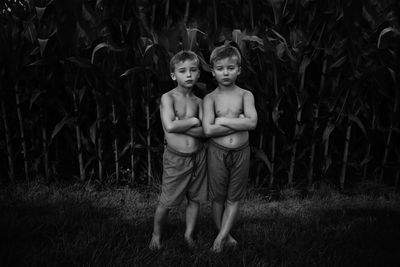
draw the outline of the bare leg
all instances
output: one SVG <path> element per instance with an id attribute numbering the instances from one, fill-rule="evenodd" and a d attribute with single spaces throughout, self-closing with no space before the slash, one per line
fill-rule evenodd
<path id="1" fill-rule="evenodd" d="M 213 207 L 213 218 L 215 223 L 218 230 L 219 232 L 221 229 L 221 225 L 223 220 L 223 216 L 225 215 L 224 203 L 222 202 L 213 202 L 212 209 Z M 237 245 L 237 241 L 228 233 L 228 234 L 225 241 L 227 243 L 225 244 L 231 246 L 235 246 Z"/>
<path id="2" fill-rule="evenodd" d="M 239 208 L 239 202 L 237 201 L 233 202 L 227 201 L 225 210 L 224 210 L 222 218 L 221 227 L 219 233 L 214 241 L 213 245 L 211 249 L 214 252 L 218 253 L 222 251 L 224 243 L 226 242 L 231 245 L 236 245 L 237 241 L 230 236 L 230 231 L 232 228 L 238 214 Z"/>
<path id="3" fill-rule="evenodd" d="M 218 230 L 218 232 L 221 228 L 222 218 L 224 210 L 224 203 L 222 202 L 218 202 L 214 201 L 213 203 L 212 201 L 213 219 L 214 221 Z"/>
<path id="4" fill-rule="evenodd" d="M 161 249 L 161 238 L 162 228 L 165 223 L 168 217 L 169 209 L 166 208 L 160 205 L 158 205 L 155 213 L 154 220 L 154 224 L 153 229 L 152 238 L 149 244 L 149 249 L 152 250 L 157 250 Z"/>
<path id="5" fill-rule="evenodd" d="M 188 200 L 188 202 L 186 210 L 186 229 L 184 237 L 189 247 L 194 247 L 195 245 L 193 238 L 193 232 L 195 228 L 196 223 L 199 212 L 200 204 L 197 202 Z"/>

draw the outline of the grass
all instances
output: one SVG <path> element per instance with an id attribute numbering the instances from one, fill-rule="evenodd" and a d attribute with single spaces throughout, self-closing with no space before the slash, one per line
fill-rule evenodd
<path id="1" fill-rule="evenodd" d="M 220 254 L 209 253 L 209 249 L 216 234 L 211 218 L 210 204 L 203 205 L 197 228 L 197 239 L 198 247 L 194 249 L 187 248 L 183 240 L 184 222 L 184 205 L 172 212 L 165 230 L 164 249 L 158 252 L 150 252 L 147 247 L 151 235 L 153 215 L 157 199 L 157 192 L 149 189 L 95 189 L 91 186 L 75 185 L 67 186 L 22 185 L 0 189 L 0 266 L 203 266 L 400 266 L 400 199 L 398 195 L 385 193 L 365 194 L 361 192 L 351 195 L 343 195 L 331 189 L 321 188 L 304 197 L 287 190 L 283 191 L 279 200 L 272 200 L 254 190 L 250 190 L 243 204 L 241 215 L 232 233 L 239 240 L 239 246 L 235 249 L 227 249 Z"/>

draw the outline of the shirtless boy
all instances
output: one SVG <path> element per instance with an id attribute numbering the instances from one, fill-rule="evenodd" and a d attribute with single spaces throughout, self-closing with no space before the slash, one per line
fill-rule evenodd
<path id="1" fill-rule="evenodd" d="M 166 221 L 170 210 L 180 205 L 184 198 L 187 197 L 186 218 L 186 228 L 184 236 L 186 243 L 191 247 L 195 245 L 193 238 L 193 233 L 201 202 L 207 201 L 207 189 L 206 154 L 202 138 L 205 137 L 201 123 L 202 115 L 202 101 L 192 93 L 192 89 L 200 75 L 199 64 L 199 60 L 196 54 L 190 51 L 181 51 L 172 58 L 170 64 L 172 79 L 177 82 L 177 86 L 170 91 L 161 96 L 160 113 L 166 144 L 163 156 L 163 165 L 162 190 L 156 210 L 154 218 L 154 226 L 151 240 L 149 246 L 150 250 L 157 250 L 162 247 L 161 242 L 162 228 Z"/>
<path id="2" fill-rule="evenodd" d="M 218 83 L 218 87 L 204 98 L 203 105 L 204 114 L 203 119 L 203 126 L 206 137 L 211 137 L 207 154 L 207 161 L 209 177 L 209 197 L 212 202 L 213 218 L 219 232 L 210 250 L 217 253 L 223 250 L 224 245 L 235 246 L 238 242 L 229 234 L 239 211 L 239 203 L 244 196 L 249 170 L 250 152 L 248 131 L 255 129 L 257 122 L 257 114 L 254 103 L 254 98 L 252 93 L 237 86 L 235 82 L 241 71 L 241 55 L 235 47 L 223 45 L 214 49 L 210 57 L 210 62 L 212 66 L 212 73 Z"/>

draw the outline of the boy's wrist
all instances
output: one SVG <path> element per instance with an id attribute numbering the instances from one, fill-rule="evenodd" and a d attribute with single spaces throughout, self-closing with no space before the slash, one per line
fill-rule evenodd
<path id="1" fill-rule="evenodd" d="M 197 127 L 201 125 L 201 123 L 199 119 L 195 117 L 192 118 L 194 126 L 195 127 Z"/>

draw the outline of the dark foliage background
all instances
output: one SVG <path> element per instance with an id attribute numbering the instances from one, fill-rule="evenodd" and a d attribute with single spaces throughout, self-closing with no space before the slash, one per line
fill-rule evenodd
<path id="1" fill-rule="evenodd" d="M 400 169 L 399 120 L 399 71 L 400 35 L 399 26 L 400 2 L 393 0 L 377 1 L 371 0 L 331 1 L 255 0 L 243 1 L 214 0 L 154 0 L 150 1 L 130 0 L 5 0 L 0 3 L 0 97 L 1 101 L 0 146 L 0 176 L 3 183 L 37 180 L 51 181 L 93 181 L 106 184 L 158 184 L 160 180 L 163 136 L 159 118 L 159 96 L 174 86 L 169 77 L 169 58 L 180 49 L 194 50 L 202 58 L 202 74 L 195 93 L 202 97 L 215 87 L 208 65 L 209 54 L 216 45 L 230 43 L 240 48 L 244 60 L 238 84 L 254 92 L 259 118 L 257 129 L 251 134 L 252 160 L 251 182 L 257 186 L 276 187 L 299 185 L 316 186 L 322 181 L 336 185 L 341 188 L 363 181 L 375 181 L 398 187 Z"/>

